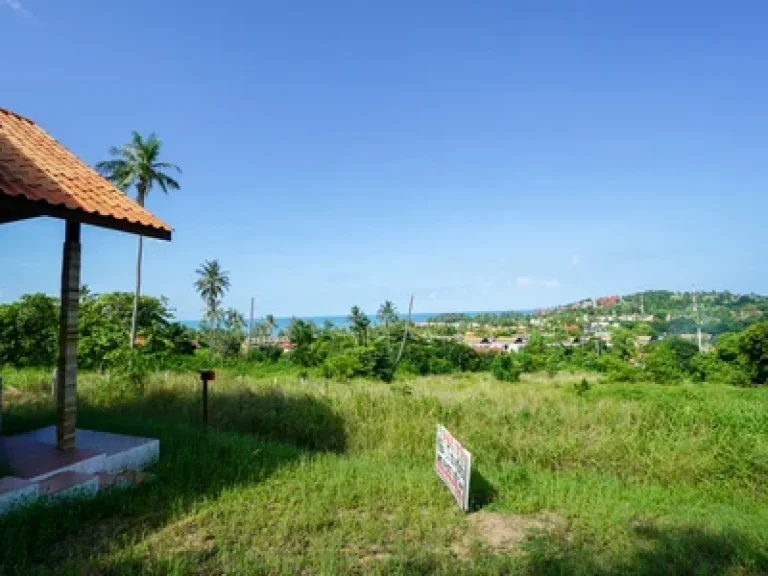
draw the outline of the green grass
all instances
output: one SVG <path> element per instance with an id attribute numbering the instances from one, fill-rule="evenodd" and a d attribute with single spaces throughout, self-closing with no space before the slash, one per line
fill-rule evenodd
<path id="1" fill-rule="evenodd" d="M 154 481 L 125 492 L 106 494 L 92 501 L 33 507 L 0 520 L 0 573 L 376 573 L 531 573 L 760 574 L 768 571 L 768 390 L 719 386 L 592 383 L 591 389 L 579 396 L 573 388 L 582 375 L 528 378 L 517 384 L 502 384 L 483 374 L 421 378 L 391 386 L 376 382 L 337 383 L 284 375 L 257 378 L 241 374 L 220 374 L 212 385 L 209 433 L 200 430 L 200 385 L 196 375 L 156 374 L 142 397 L 112 395 L 115 386 L 103 376 L 81 374 L 79 426 L 161 438 L 161 455 Z M 467 519 L 432 472 L 436 423 L 443 423 L 473 452 L 473 463 L 488 486 L 484 511 L 514 515 L 557 514 L 567 526 L 561 533 L 533 533 L 521 547 L 508 553 L 494 553 L 478 542 L 467 557 L 455 554 L 451 546 L 467 533 Z M 5 433 L 18 432 L 53 423 L 45 373 L 6 372 Z"/>

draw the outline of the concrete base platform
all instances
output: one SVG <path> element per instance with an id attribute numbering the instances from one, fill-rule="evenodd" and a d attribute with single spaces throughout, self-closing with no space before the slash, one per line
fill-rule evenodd
<path id="1" fill-rule="evenodd" d="M 55 442 L 51 444 L 37 441 L 33 433 L 16 436 L 0 438 L 0 458 L 9 465 L 17 477 L 38 481 L 63 471 L 73 471 L 88 474 L 93 474 L 103 469 L 105 465 L 105 453 L 94 450 L 90 450 L 77 447 L 73 450 L 62 452 L 55 448 Z"/>
<path id="2" fill-rule="evenodd" d="M 96 475 L 70 471 L 66 471 L 47 477 L 46 479 L 39 482 L 39 497 L 56 498 L 85 497 L 95 495 L 99 489 L 99 479 Z"/>
<path id="3" fill-rule="evenodd" d="M 99 472 L 117 473 L 126 470 L 137 470 L 145 467 L 157 461 L 159 457 L 159 440 L 81 429 L 76 429 L 76 437 L 75 452 L 86 453 L 96 453 L 104 455 L 104 461 L 98 470 L 77 470 L 92 474 Z M 56 430 L 54 425 L 22 435 L 10 437 L 22 441 L 26 438 L 55 448 L 56 438 Z"/>
<path id="4" fill-rule="evenodd" d="M 157 461 L 159 457 L 159 441 L 155 439 L 135 437 L 80 429 L 76 431 L 76 444 L 73 450 L 62 452 L 55 448 L 55 427 L 49 427 L 16 436 L 0 438 L 0 459 L 8 464 L 14 473 L 13 477 L 0 478 L 0 514 L 15 506 L 41 497 L 52 498 L 94 495 L 101 488 L 117 484 L 130 484 L 135 472 Z"/>
<path id="5" fill-rule="evenodd" d="M 0 479 L 0 514 L 16 506 L 36 500 L 39 494 L 39 488 L 38 483 L 15 477 L 5 477 Z"/>

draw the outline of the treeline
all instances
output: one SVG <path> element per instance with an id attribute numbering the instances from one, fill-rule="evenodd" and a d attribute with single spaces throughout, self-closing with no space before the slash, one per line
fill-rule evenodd
<path id="1" fill-rule="evenodd" d="M 480 326 L 496 326 L 513 327 L 518 325 L 527 323 L 530 317 L 530 313 L 510 311 L 508 312 L 483 312 L 474 314 L 460 313 L 443 313 L 432 316 L 428 321 L 429 324 L 460 324 Z"/>
<path id="2" fill-rule="evenodd" d="M 491 358 L 460 343 L 449 340 L 431 340 L 415 334 L 411 328 L 407 333 L 405 322 L 399 320 L 372 328 L 364 315 L 355 306 L 350 317 L 350 329 L 342 328 L 327 324 L 321 328 L 312 323 L 295 318 L 287 330 L 292 348 L 290 356 L 292 362 L 306 368 L 319 368 L 323 375 L 329 378 L 344 380 L 356 377 L 367 377 L 390 381 L 399 373 L 424 375 L 431 374 L 442 374 L 460 371 L 476 371 L 489 370 Z"/>
<path id="3" fill-rule="evenodd" d="M 480 352 L 450 338 L 421 333 L 401 319 L 391 302 L 381 305 L 376 326 L 358 306 L 351 309 L 348 328 L 327 323 L 321 326 L 295 318 L 286 331 L 289 351 L 271 338 L 272 327 L 247 342 L 241 314 L 226 309 L 200 330 L 189 329 L 176 321 L 166 299 L 141 296 L 138 312 L 138 336 L 132 348 L 126 337 L 130 331 L 133 294 L 127 293 L 90 294 L 84 289 L 81 296 L 78 362 L 83 369 L 115 371 L 137 386 L 154 370 L 195 370 L 206 367 L 226 367 L 245 372 L 256 369 L 289 370 L 341 380 L 362 377 L 391 381 L 399 374 L 427 375 L 490 370 L 499 380 L 516 381 L 526 372 L 594 371 L 613 381 L 654 381 L 658 382 L 711 381 L 743 386 L 765 385 L 768 378 L 768 322 L 757 323 L 740 332 L 724 334 L 713 351 L 701 354 L 695 342 L 670 334 L 642 346 L 637 343 L 648 326 L 614 329 L 610 346 L 598 340 L 569 339 L 557 332 L 547 336 L 534 332 L 523 350 L 517 353 Z M 58 321 L 58 301 L 41 293 L 23 296 L 18 302 L 0 305 L 0 366 L 54 368 L 57 359 Z"/>
<path id="4" fill-rule="evenodd" d="M 606 379 L 615 382 L 651 381 L 662 383 L 710 381 L 739 386 L 762 386 L 768 384 L 768 321 L 753 325 L 741 332 L 727 334 L 721 337 L 715 349 L 706 353 L 700 353 L 697 343 L 674 335 L 643 345 L 638 344 L 637 335 L 624 327 L 614 331 L 610 347 L 599 340 L 572 345 L 549 341 L 540 334 L 534 334 L 525 348 L 520 353 L 496 355 L 491 362 L 491 370 L 499 380 L 517 381 L 522 373 L 545 371 L 553 375 L 560 371 L 592 371 L 604 374 Z"/>
<path id="5" fill-rule="evenodd" d="M 81 293 L 79 322 L 78 363 L 82 369 L 117 371 L 138 386 L 153 370 L 195 370 L 207 367 L 225 367 L 245 371 L 256 366 L 319 372 L 326 377 L 344 380 L 360 376 L 391 381 L 397 373 L 426 375 L 465 371 L 488 370 L 492 359 L 461 344 L 447 340 L 428 340 L 415 333 L 413 324 L 407 327 L 391 303 L 384 303 L 378 315 L 380 321 L 375 327 L 359 307 L 352 308 L 347 329 L 328 323 L 322 327 L 295 318 L 285 332 L 291 348 L 287 353 L 271 337 L 274 325 L 255 332 L 255 336 L 248 344 L 242 315 L 226 309 L 213 321 L 204 322 L 200 329 L 194 330 L 176 322 L 166 299 L 142 296 L 139 302 L 135 347 L 129 346 L 133 294 L 117 292 L 93 295 L 85 287 Z M 0 366 L 54 368 L 58 355 L 59 302 L 43 294 L 24 295 L 18 302 L 0 305 Z"/>
<path id="6" fill-rule="evenodd" d="M 0 364 L 18 367 L 54 367 L 58 357 L 59 301 L 44 294 L 23 295 L 18 302 L 0 305 Z M 79 321 L 78 362 L 80 367 L 88 369 L 104 369 L 120 360 L 117 355 L 127 347 L 131 321 L 133 294 L 120 292 L 92 295 L 85 287 L 81 293 Z M 173 314 L 166 299 L 142 296 L 138 308 L 138 338 L 143 354 L 158 358 L 194 354 L 195 333 L 173 320 Z"/>

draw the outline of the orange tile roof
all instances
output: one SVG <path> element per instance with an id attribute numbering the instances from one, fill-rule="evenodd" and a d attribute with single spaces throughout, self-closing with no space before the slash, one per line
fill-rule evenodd
<path id="1" fill-rule="evenodd" d="M 117 220 L 162 231 L 170 234 L 171 228 L 98 174 L 32 121 L 13 112 L 0 108 L 0 195 L 16 197 Z"/>

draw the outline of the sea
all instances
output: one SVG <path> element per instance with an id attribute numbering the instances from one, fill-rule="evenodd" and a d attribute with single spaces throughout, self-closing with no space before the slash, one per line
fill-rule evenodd
<path id="1" fill-rule="evenodd" d="M 329 321 L 338 327 L 345 328 L 349 326 L 350 322 L 347 315 L 330 315 L 328 316 L 318 316 L 296 317 L 308 322 L 311 322 L 320 327 L 327 321 Z M 443 313 L 413 313 L 411 317 L 414 323 L 420 323 L 427 322 L 431 319 Z M 294 317 L 275 317 L 276 332 L 287 328 Z M 511 311 L 471 311 L 458 313 L 471 317 L 481 314 L 497 314 L 508 313 Z M 180 323 L 190 328 L 196 329 L 200 324 L 201 320 L 181 320 Z M 374 315 L 369 315 L 372 324 L 376 325 L 380 323 L 379 319 Z M 532 314 L 533 310 L 519 310 L 510 312 L 525 314 Z M 263 317 L 254 318 L 255 323 L 263 322 Z M 407 314 L 399 314 L 402 319 L 406 318 Z"/>

